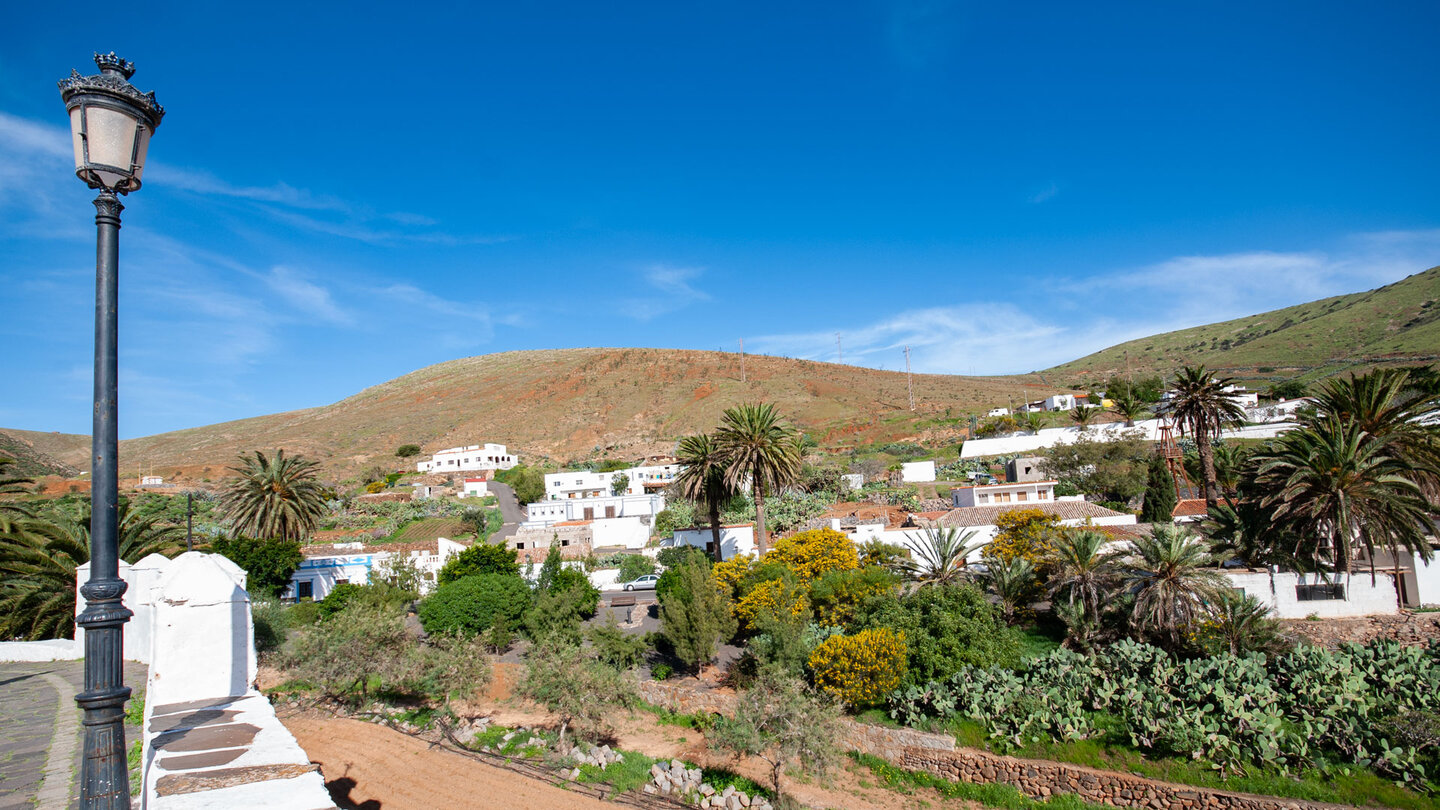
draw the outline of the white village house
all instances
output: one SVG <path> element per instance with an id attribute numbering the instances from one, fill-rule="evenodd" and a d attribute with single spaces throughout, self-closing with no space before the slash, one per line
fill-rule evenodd
<path id="1" fill-rule="evenodd" d="M 451 448 L 439 451 L 429 460 L 417 463 L 417 471 L 425 473 L 442 473 L 470 471 L 511 469 L 518 463 L 517 457 L 509 453 L 505 445 L 487 443 L 482 445 L 473 445 Z"/>
<path id="2" fill-rule="evenodd" d="M 413 543 L 369 545 L 360 542 L 314 545 L 302 547 L 303 560 L 291 577 L 291 582 L 282 595 L 285 599 L 323 599 L 337 584 L 350 583 L 361 585 L 368 584 L 372 573 L 403 560 L 414 565 L 422 576 L 421 591 L 426 594 L 433 588 L 439 570 L 450 557 L 466 549 L 467 545 L 444 538 Z"/>
<path id="3" fill-rule="evenodd" d="M 663 464 L 634 467 L 601 473 L 584 471 L 545 474 L 545 496 L 546 500 L 596 498 L 614 495 L 641 495 L 660 491 L 673 482 L 683 468 L 680 464 Z M 614 493 L 615 480 L 621 476 L 625 478 L 626 486 L 623 492 Z"/>

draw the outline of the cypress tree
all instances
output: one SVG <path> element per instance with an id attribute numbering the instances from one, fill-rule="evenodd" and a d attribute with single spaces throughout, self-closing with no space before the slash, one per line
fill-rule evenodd
<path id="1" fill-rule="evenodd" d="M 1174 480 L 1164 461 L 1159 455 L 1154 455 L 1149 462 L 1147 488 L 1144 495 L 1142 511 L 1140 517 L 1141 522 L 1167 524 L 1172 522 L 1174 509 L 1177 503 Z"/>

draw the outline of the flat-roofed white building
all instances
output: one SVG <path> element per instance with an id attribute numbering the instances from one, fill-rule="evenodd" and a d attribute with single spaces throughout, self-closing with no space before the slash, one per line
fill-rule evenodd
<path id="1" fill-rule="evenodd" d="M 679 464 L 665 464 L 634 467 L 601 473 L 586 471 L 551 473 L 545 475 L 545 496 L 547 500 L 600 498 L 615 495 L 614 485 L 617 478 L 625 476 L 626 488 L 618 495 L 642 495 L 661 491 L 676 479 L 683 467 Z"/>
<path id="2" fill-rule="evenodd" d="M 488 443 L 481 445 L 473 445 L 446 449 L 437 452 L 430 460 L 417 463 L 418 472 L 435 473 L 488 470 L 501 470 L 513 468 L 518 462 L 516 456 L 508 452 L 505 445 Z"/>
<path id="3" fill-rule="evenodd" d="M 525 525 L 541 525 L 567 521 L 611 519 L 625 517 L 640 517 L 653 524 L 653 517 L 665 508 L 665 496 L 660 493 L 645 495 L 626 495 L 576 499 L 567 498 L 535 502 L 527 506 L 527 520 Z"/>
<path id="4" fill-rule="evenodd" d="M 1029 503 L 1046 503 L 1054 501 L 1054 487 L 1057 482 L 1053 480 L 1041 480 L 960 487 L 952 490 L 952 503 L 955 508 L 961 508 L 1002 505 L 1015 505 Z"/>

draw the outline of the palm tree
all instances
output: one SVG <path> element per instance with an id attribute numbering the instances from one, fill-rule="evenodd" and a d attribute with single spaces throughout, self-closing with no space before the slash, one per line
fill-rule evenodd
<path id="1" fill-rule="evenodd" d="M 675 480 L 675 487 L 679 495 L 707 510 L 712 533 L 716 562 L 723 561 L 720 526 L 720 509 L 737 491 L 727 483 L 725 460 L 714 438 L 706 434 L 683 437 L 678 444 L 678 461 L 684 468 Z"/>
<path id="2" fill-rule="evenodd" d="M 1196 367 L 1185 366 L 1181 371 L 1176 383 L 1176 395 L 1170 405 L 1170 409 L 1182 432 L 1190 435 L 1196 444 L 1200 461 L 1202 493 L 1209 506 L 1214 506 L 1219 500 L 1219 487 L 1216 477 L 1212 440 L 1218 439 L 1226 426 L 1242 423 L 1245 413 L 1223 390 L 1234 381 L 1230 378 L 1219 378 L 1207 371 L 1203 365 Z"/>
<path id="3" fill-rule="evenodd" d="M 12 458 L 0 457 L 0 531 L 8 531 L 13 522 L 30 514 L 30 510 L 25 503 L 13 500 L 13 496 L 24 494 L 28 485 L 33 484 L 33 479 L 15 474 L 9 469 L 16 463 Z"/>
<path id="4" fill-rule="evenodd" d="M 921 587 L 929 585 L 945 585 L 962 578 L 967 558 L 987 543 L 971 543 L 977 533 L 974 529 L 963 534 L 956 527 L 927 527 L 918 535 L 907 532 L 908 546 L 914 556 L 897 564 L 903 575 Z"/>
<path id="5" fill-rule="evenodd" d="M 1273 519 L 1290 527 L 1297 538 L 1318 537 L 1318 546 L 1312 549 L 1295 548 L 1296 555 L 1308 557 L 1337 571 L 1352 572 L 1356 548 L 1364 548 L 1373 560 L 1375 548 L 1403 548 L 1429 560 L 1430 504 L 1416 480 L 1416 467 L 1391 452 L 1396 450 L 1362 428 L 1359 421 L 1343 421 L 1333 416 L 1283 435 L 1259 461 L 1257 484 L 1267 492 L 1260 505 L 1273 508 Z"/>
<path id="6" fill-rule="evenodd" d="M 1124 561 L 1128 569 L 1123 578 L 1126 588 L 1135 594 L 1131 625 L 1137 630 L 1153 634 L 1173 649 L 1179 648 L 1183 633 L 1199 619 L 1207 602 L 1215 600 L 1227 586 L 1227 580 L 1217 571 L 1207 567 L 1212 561 L 1205 541 L 1184 528 L 1173 524 L 1155 525 L 1150 535 L 1134 538 L 1132 552 Z"/>
<path id="7" fill-rule="evenodd" d="M 221 498 L 221 506 L 233 522 L 233 528 L 236 533 L 256 538 L 269 538 L 299 541 L 313 532 L 325 507 L 321 484 L 315 479 L 319 463 L 300 456 L 287 457 L 282 448 L 270 459 L 261 451 L 254 451 L 253 456 L 240 455 L 240 466 L 228 468 L 240 475 L 228 484 Z"/>
<path id="8" fill-rule="evenodd" d="M 1288 647 L 1277 622 L 1270 614 L 1271 610 L 1252 595 L 1241 595 L 1229 590 L 1220 592 L 1217 599 L 1209 604 L 1208 631 L 1233 655 L 1239 656 L 1251 652 L 1278 652 Z"/>
<path id="9" fill-rule="evenodd" d="M 1056 571 L 1049 584 L 1052 596 L 1063 592 L 1068 594 L 1068 600 L 1072 605 L 1078 597 L 1088 616 L 1099 617 L 1102 600 L 1118 580 L 1116 561 L 1120 555 L 1116 552 L 1106 552 L 1103 547 L 1110 541 L 1107 535 L 1092 529 L 1072 532 L 1062 532 L 1053 538 L 1049 561 Z"/>
<path id="10" fill-rule="evenodd" d="M 1125 419 L 1126 427 L 1134 427 L 1136 420 L 1144 416 L 1149 409 L 1147 403 L 1127 391 L 1126 393 L 1113 399 L 1112 409 L 1115 413 Z"/>
<path id="11" fill-rule="evenodd" d="M 1027 559 L 1017 556 L 1005 561 L 992 557 L 986 559 L 987 569 L 982 576 L 985 583 L 998 599 L 1003 617 L 1008 624 L 1013 624 L 1019 611 L 1032 603 L 1037 583 L 1037 579 L 1034 567 Z"/>
<path id="12" fill-rule="evenodd" d="M 1033 433 L 1038 433 L 1044 426 L 1044 417 L 1041 413 L 1032 411 L 1027 411 L 1015 415 L 1016 427 Z"/>
<path id="13" fill-rule="evenodd" d="M 764 499 L 769 491 L 777 492 L 797 479 L 801 468 L 799 445 L 794 429 L 783 423 L 772 404 L 754 402 L 725 410 L 715 436 L 726 466 L 725 481 L 738 491 L 749 479 L 756 507 L 757 551 L 762 556 L 768 551 L 768 537 L 765 526 Z"/>
<path id="14" fill-rule="evenodd" d="M 1081 404 L 1077 404 L 1069 413 L 1070 418 L 1083 430 L 1088 427 L 1097 414 L 1098 409 Z"/>
<path id="15" fill-rule="evenodd" d="M 1409 369 L 1376 369 L 1366 374 L 1343 379 L 1332 379 L 1321 385 L 1314 397 L 1315 409 L 1302 412 L 1299 418 L 1303 426 L 1319 429 L 1330 418 L 1353 423 L 1372 438 L 1386 446 L 1386 454 L 1409 464 L 1414 470 L 1413 479 L 1432 500 L 1440 494 L 1440 428 L 1428 423 L 1427 417 L 1440 408 L 1440 396 L 1424 394 L 1412 385 L 1412 375 Z"/>
<path id="16" fill-rule="evenodd" d="M 72 637 L 76 592 L 76 568 L 90 560 L 90 508 L 88 503 L 77 516 L 54 508 L 48 513 L 18 522 L 0 536 L 0 639 L 22 638 L 28 640 Z M 179 527 L 159 524 L 159 516 L 142 517 L 130 510 L 128 502 L 118 504 L 118 551 L 121 559 L 131 564 L 155 552 L 169 557 L 183 549 L 183 533 Z"/>

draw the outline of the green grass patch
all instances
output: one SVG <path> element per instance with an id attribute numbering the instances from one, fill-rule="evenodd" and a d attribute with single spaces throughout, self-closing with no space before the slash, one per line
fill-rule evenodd
<path id="1" fill-rule="evenodd" d="M 137 739 L 132 743 L 127 752 L 127 767 L 131 796 L 139 796 L 142 787 L 141 783 L 143 775 L 142 760 L 142 741 Z"/>
<path id="2" fill-rule="evenodd" d="M 125 723 L 137 727 L 143 725 L 143 718 L 145 707 L 145 691 L 142 689 L 134 692 L 126 705 L 125 712 Z"/>
<path id="3" fill-rule="evenodd" d="M 733 786 L 736 791 L 742 791 L 752 797 L 763 796 L 770 799 L 774 798 L 773 792 L 767 788 L 742 775 L 736 773 L 726 768 L 717 767 L 713 768 L 702 768 L 702 783 L 707 783 L 714 787 L 717 793 L 723 792 L 727 786 Z M 694 765 L 687 762 L 687 766 L 694 767 Z"/>
<path id="4" fill-rule="evenodd" d="M 1037 810 L 1042 807 L 1057 810 L 1109 810 L 1108 806 L 1085 802 L 1073 794 L 1056 794 L 1043 802 L 1026 796 L 1013 786 L 998 783 L 984 784 L 959 783 L 926 773 L 902 769 L 876 756 L 852 752 L 848 755 L 862 766 L 868 767 L 880 782 L 890 788 L 907 794 L 917 789 L 931 789 L 945 797 L 974 801 L 989 807 L 1003 808 L 1007 810 Z"/>
<path id="5" fill-rule="evenodd" d="M 459 518 L 438 517 L 417 520 L 402 527 L 380 542 L 387 543 L 426 541 L 441 537 L 453 538 L 458 536 L 471 534 Z"/>
<path id="6" fill-rule="evenodd" d="M 1003 751 L 1017 757 L 1057 761 L 1099 769 L 1134 774 L 1166 782 L 1295 799 L 1363 806 L 1378 806 L 1409 810 L 1440 810 L 1440 797 L 1418 793 L 1398 785 L 1366 769 L 1338 764 L 1327 764 L 1293 775 L 1255 769 L 1246 774 L 1221 776 L 1218 771 L 1201 762 L 1175 758 L 1149 758 L 1129 745 L 1119 718 L 1098 712 L 1093 716 L 1102 735 L 1086 740 L 1059 742 L 1044 739 L 1028 743 L 1024 748 Z M 980 722 L 955 718 L 932 729 L 955 735 L 957 745 L 985 750 L 998 750 Z"/>
<path id="7" fill-rule="evenodd" d="M 654 715 L 659 724 L 704 731 L 714 725 L 714 716 L 705 712 L 683 713 L 678 713 L 661 706 L 642 701 L 639 708 Z"/>
<path id="8" fill-rule="evenodd" d="M 580 774 L 577 781 L 588 783 L 608 784 L 618 792 L 641 790 L 650 780 L 649 768 L 657 761 L 639 752 L 616 749 L 624 756 L 622 761 L 612 763 L 604 769 L 591 765 L 579 765 Z"/>
<path id="9" fill-rule="evenodd" d="M 1027 661 L 1044 657 L 1061 646 L 1061 639 L 1056 638 L 1053 633 L 1038 627 L 1029 627 L 1020 630 L 1021 659 Z"/>

